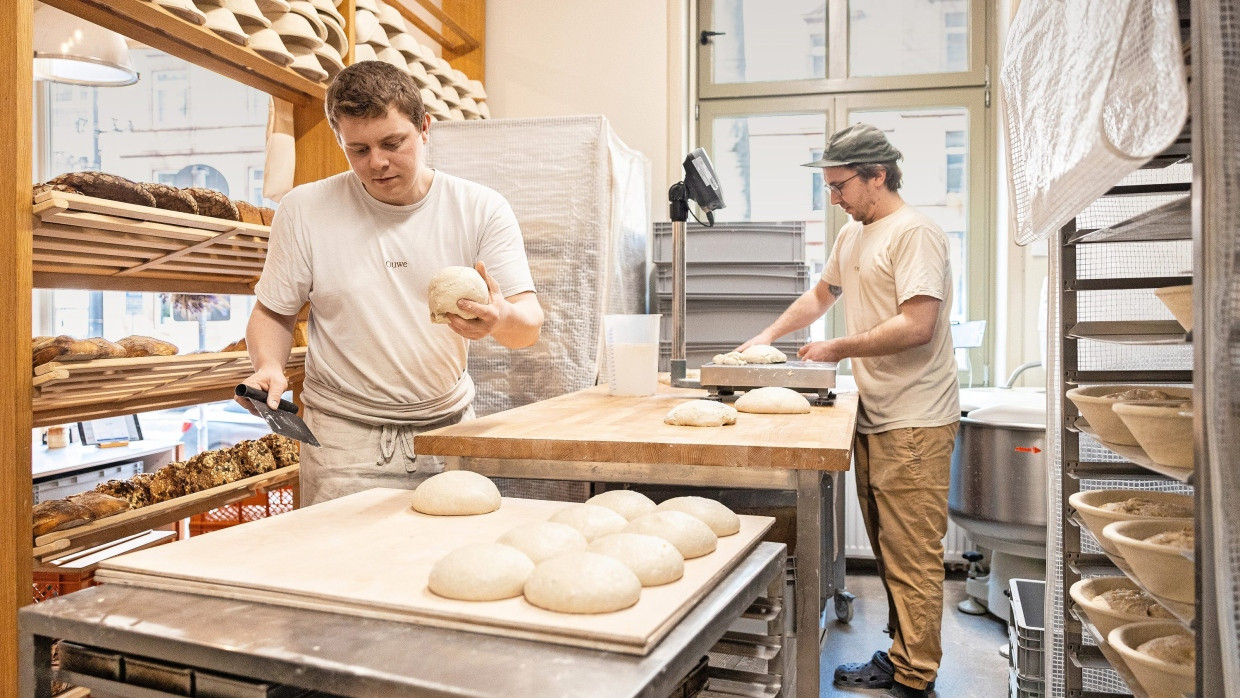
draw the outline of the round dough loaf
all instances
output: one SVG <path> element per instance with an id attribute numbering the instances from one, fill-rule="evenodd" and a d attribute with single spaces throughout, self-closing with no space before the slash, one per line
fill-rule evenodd
<path id="1" fill-rule="evenodd" d="M 761 387 L 746 392 L 735 401 L 735 409 L 741 412 L 767 414 L 785 414 L 808 413 L 812 410 L 808 399 L 796 391 L 782 387 Z"/>
<path id="2" fill-rule="evenodd" d="M 566 524 L 548 521 L 537 521 L 518 526 L 504 533 L 496 542 L 514 547 L 526 555 L 535 563 L 563 553 L 583 551 L 587 549 L 587 540 L 578 530 Z"/>
<path id="3" fill-rule="evenodd" d="M 496 510 L 501 506 L 502 498 L 496 485 L 487 477 L 471 471 L 458 470 L 439 473 L 429 478 L 415 489 L 412 499 L 413 509 L 423 514 L 436 515 L 470 515 L 485 514 Z"/>
<path id="4" fill-rule="evenodd" d="M 580 503 L 570 505 L 558 511 L 550 517 L 549 521 L 568 525 L 579 531 L 589 543 L 602 536 L 622 530 L 629 523 L 624 517 L 611 509 L 597 505 Z"/>
<path id="5" fill-rule="evenodd" d="M 742 365 L 747 364 L 741 352 L 732 351 L 726 353 L 713 355 L 712 363 L 719 365 Z"/>
<path id="6" fill-rule="evenodd" d="M 716 536 L 723 537 L 736 534 L 740 529 L 740 519 L 731 509 L 716 500 L 697 496 L 682 496 L 666 500 L 657 506 L 656 511 L 680 511 L 695 517 L 710 527 Z"/>
<path id="7" fill-rule="evenodd" d="M 675 581 L 683 576 L 684 568 L 684 558 L 670 542 L 660 537 L 644 534 L 622 532 L 607 535 L 598 539 L 589 545 L 589 551 L 617 559 L 634 572 L 643 586 L 657 586 Z"/>
<path id="8" fill-rule="evenodd" d="M 736 423 L 737 411 L 730 405 L 711 400 L 700 399 L 681 403 L 668 412 L 664 419 L 665 423 L 670 425 L 704 427 L 717 427 Z"/>
<path id="9" fill-rule="evenodd" d="M 464 546 L 450 552 L 434 564 L 429 574 L 428 587 L 435 594 L 448 598 L 470 601 L 489 601 L 521 596 L 525 584 L 535 567 L 529 557 L 515 548 L 497 543 L 482 543 Z"/>
<path id="10" fill-rule="evenodd" d="M 606 507 L 618 513 L 629 521 L 643 514 L 654 510 L 656 506 L 654 501 L 642 493 L 631 490 L 610 490 L 589 498 L 585 503 Z"/>
<path id="11" fill-rule="evenodd" d="M 787 359 L 786 355 L 781 351 L 770 345 L 754 345 L 745 349 L 741 354 L 746 362 L 752 364 L 762 364 L 785 363 Z"/>
<path id="12" fill-rule="evenodd" d="M 622 532 L 652 535 L 668 540 L 682 555 L 686 560 L 712 553 L 717 547 L 717 537 L 707 524 L 695 517 L 680 511 L 668 510 L 656 511 L 635 518 L 624 528 Z"/>
<path id="13" fill-rule="evenodd" d="M 590 614 L 617 611 L 634 605 L 640 599 L 641 583 L 636 575 L 620 561 L 604 555 L 588 552 L 579 552 L 556 556 L 537 565 L 525 584 L 524 593 L 526 600 L 535 606 L 556 612 Z"/>
<path id="14" fill-rule="evenodd" d="M 453 313 L 465 319 L 474 319 L 478 316 L 457 307 L 457 301 L 461 299 L 469 300 L 482 304 L 488 304 L 490 300 L 489 290 L 481 275 L 474 268 L 461 266 L 449 266 L 439 271 L 430 281 L 428 292 L 428 303 L 433 323 L 448 324 L 447 313 Z"/>

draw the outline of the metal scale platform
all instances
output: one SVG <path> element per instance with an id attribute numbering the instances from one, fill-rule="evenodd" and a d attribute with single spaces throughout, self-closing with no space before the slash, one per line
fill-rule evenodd
<path id="1" fill-rule="evenodd" d="M 721 400 L 736 393 L 763 387 L 783 387 L 815 395 L 811 402 L 818 405 L 832 405 L 835 398 L 833 390 L 836 384 L 837 363 L 798 361 L 774 364 L 725 365 L 712 363 L 703 364 L 700 369 L 700 386 L 708 391 L 710 399 Z"/>

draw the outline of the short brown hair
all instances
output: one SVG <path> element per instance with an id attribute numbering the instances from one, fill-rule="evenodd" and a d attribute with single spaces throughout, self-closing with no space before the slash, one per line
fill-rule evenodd
<path id="1" fill-rule="evenodd" d="M 332 131 L 338 133 L 339 118 L 347 116 L 357 118 L 379 118 L 386 114 L 390 106 L 395 106 L 420 128 L 426 112 L 419 89 L 409 74 L 390 64 L 382 61 L 362 61 L 349 66 L 337 75 L 327 90 L 325 101 L 325 111 Z"/>
<path id="2" fill-rule="evenodd" d="M 848 165 L 865 180 L 875 179 L 882 171 L 886 172 L 885 184 L 886 188 L 893 192 L 897 191 L 902 185 L 902 171 L 895 161 L 880 163 L 859 163 Z"/>

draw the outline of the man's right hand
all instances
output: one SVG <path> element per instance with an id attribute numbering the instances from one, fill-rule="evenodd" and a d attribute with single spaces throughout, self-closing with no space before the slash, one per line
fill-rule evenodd
<path id="1" fill-rule="evenodd" d="M 264 391 L 268 394 L 267 406 L 274 410 L 278 408 L 282 395 L 288 387 L 288 381 L 282 371 L 260 371 L 254 373 L 243 381 L 245 385 Z M 235 401 L 253 415 L 260 416 L 249 399 L 242 396 L 235 396 Z"/>
<path id="2" fill-rule="evenodd" d="M 765 332 L 757 335 L 737 347 L 734 351 L 742 352 L 750 347 L 757 345 L 770 345 L 773 340 L 767 336 Z"/>

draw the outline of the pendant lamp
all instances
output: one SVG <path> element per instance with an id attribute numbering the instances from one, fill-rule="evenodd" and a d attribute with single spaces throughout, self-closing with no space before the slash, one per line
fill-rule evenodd
<path id="1" fill-rule="evenodd" d="M 136 83 L 139 77 L 130 60 L 125 40 L 121 35 L 51 6 L 35 1 L 33 14 L 34 34 L 34 74 L 36 79 L 87 86 L 124 86 Z"/>

